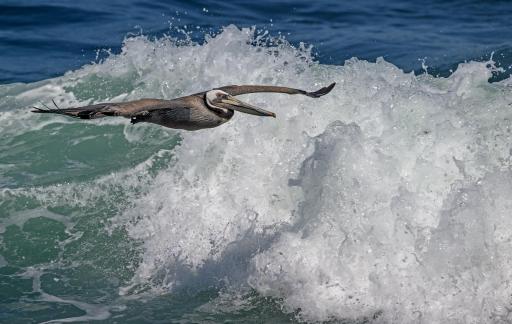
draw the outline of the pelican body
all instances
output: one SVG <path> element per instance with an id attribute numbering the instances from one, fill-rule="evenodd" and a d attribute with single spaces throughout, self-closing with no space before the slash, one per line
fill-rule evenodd
<path id="1" fill-rule="evenodd" d="M 121 103 L 102 103 L 74 108 L 41 109 L 36 107 L 32 112 L 39 113 L 54 113 L 82 119 L 92 119 L 113 116 L 118 116 L 129 118 L 133 124 L 141 122 L 147 122 L 170 128 L 189 130 L 191 131 L 218 126 L 230 120 L 234 114 L 234 110 L 259 116 L 277 117 L 274 113 L 251 105 L 235 98 L 234 96 L 251 93 L 267 92 L 305 95 L 314 98 L 320 97 L 330 92 L 336 84 L 332 84 L 313 92 L 308 92 L 303 90 L 285 87 L 275 86 L 247 85 L 238 86 L 234 85 L 222 87 L 170 100 L 156 99 L 143 99 Z"/>

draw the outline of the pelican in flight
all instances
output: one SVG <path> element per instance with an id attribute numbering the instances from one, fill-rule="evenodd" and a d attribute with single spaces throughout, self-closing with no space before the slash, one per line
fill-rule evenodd
<path id="1" fill-rule="evenodd" d="M 276 117 L 275 113 L 262 109 L 236 99 L 234 96 L 251 93 L 269 92 L 273 93 L 298 94 L 304 95 L 314 98 L 320 97 L 330 92 L 336 84 L 334 83 L 313 92 L 308 92 L 303 90 L 278 86 L 250 85 L 230 85 L 170 100 L 156 99 L 143 99 L 120 103 L 102 103 L 75 108 L 49 109 L 36 108 L 31 112 L 40 113 L 54 113 L 82 119 L 91 119 L 114 116 L 121 116 L 130 119 L 132 124 L 143 122 L 152 123 L 171 128 L 189 130 L 196 130 L 218 126 L 230 120 L 236 111 L 254 115 Z"/>

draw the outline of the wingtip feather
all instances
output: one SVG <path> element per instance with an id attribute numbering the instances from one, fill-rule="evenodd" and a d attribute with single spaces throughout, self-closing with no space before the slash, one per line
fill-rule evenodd
<path id="1" fill-rule="evenodd" d="M 47 110 L 36 107 L 31 107 L 34 109 L 30 111 L 34 113 L 45 113 L 49 112 Z"/>
<path id="2" fill-rule="evenodd" d="M 336 82 L 334 82 L 329 85 L 330 86 L 324 87 L 314 92 L 310 92 L 306 94 L 311 97 L 316 98 L 323 96 L 329 93 L 333 89 L 336 84 Z"/>

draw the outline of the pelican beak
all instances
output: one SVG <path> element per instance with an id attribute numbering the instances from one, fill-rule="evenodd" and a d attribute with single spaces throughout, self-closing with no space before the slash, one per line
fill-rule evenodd
<path id="1" fill-rule="evenodd" d="M 259 116 L 263 116 L 276 117 L 276 114 L 272 112 L 259 108 L 243 102 L 239 100 L 232 96 L 228 96 L 226 99 L 222 99 L 222 103 L 228 105 L 230 109 L 245 113 Z"/>

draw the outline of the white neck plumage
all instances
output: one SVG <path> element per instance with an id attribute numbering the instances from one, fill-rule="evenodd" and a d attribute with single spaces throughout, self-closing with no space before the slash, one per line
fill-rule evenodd
<path id="1" fill-rule="evenodd" d="M 225 114 L 229 112 L 229 110 L 223 107 L 216 105 L 216 102 L 220 102 L 220 100 L 223 96 L 228 95 L 227 93 L 221 90 L 211 90 L 206 93 L 205 98 L 205 102 L 208 108 L 216 112 L 223 113 Z"/>

